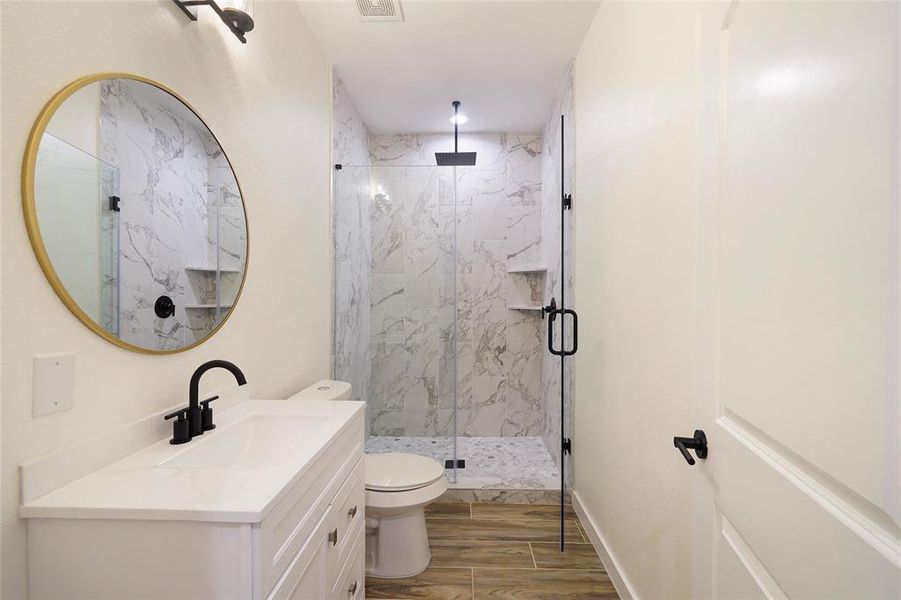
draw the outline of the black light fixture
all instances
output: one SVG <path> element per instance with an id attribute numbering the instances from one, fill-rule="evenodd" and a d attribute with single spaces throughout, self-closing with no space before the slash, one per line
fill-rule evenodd
<path id="1" fill-rule="evenodd" d="M 252 16 L 252 0 L 221 0 L 222 6 L 214 0 L 172 0 L 193 22 L 197 20 L 197 6 L 210 6 L 231 31 L 242 43 L 246 43 L 245 34 L 254 29 L 254 22 Z"/>
<path id="2" fill-rule="evenodd" d="M 461 122 L 465 122 L 465 117 L 459 113 L 460 101 L 455 100 L 452 103 L 454 110 L 454 116 L 452 120 L 454 124 L 454 152 L 435 152 L 436 160 L 438 166 L 475 166 L 477 152 L 458 152 L 458 126 Z"/>

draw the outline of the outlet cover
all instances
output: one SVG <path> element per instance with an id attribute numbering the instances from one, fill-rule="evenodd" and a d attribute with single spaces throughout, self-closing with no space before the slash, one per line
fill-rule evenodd
<path id="1" fill-rule="evenodd" d="M 74 399 L 75 367 L 75 353 L 70 353 L 34 356 L 33 363 L 32 417 L 37 418 L 72 408 Z"/>

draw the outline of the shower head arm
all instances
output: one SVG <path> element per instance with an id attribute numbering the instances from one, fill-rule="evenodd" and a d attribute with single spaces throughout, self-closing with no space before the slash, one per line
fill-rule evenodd
<path id="1" fill-rule="evenodd" d="M 454 108 L 454 152 L 457 153 L 458 151 L 458 124 L 459 126 L 458 117 L 458 113 L 459 107 L 461 103 L 456 99 L 452 104 Z"/>

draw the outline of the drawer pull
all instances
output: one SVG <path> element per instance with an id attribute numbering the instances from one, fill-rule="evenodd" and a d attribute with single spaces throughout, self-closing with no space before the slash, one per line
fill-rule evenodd
<path id="1" fill-rule="evenodd" d="M 334 547 L 337 543 L 338 539 L 338 530 L 336 527 L 335 529 L 328 533 L 328 540 Z"/>
<path id="2" fill-rule="evenodd" d="M 358 509 L 357 504 L 350 509 L 348 511 L 348 517 L 352 519 L 353 518 L 355 517 L 358 511 Z"/>
<path id="3" fill-rule="evenodd" d="M 353 597 L 355 596 L 358 586 L 358 581 L 355 581 L 348 589 L 348 596 L 352 598 Z"/>

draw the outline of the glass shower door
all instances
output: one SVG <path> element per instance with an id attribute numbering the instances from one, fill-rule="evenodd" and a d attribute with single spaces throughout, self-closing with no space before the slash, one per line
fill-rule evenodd
<path id="1" fill-rule="evenodd" d="M 567 192 L 565 131 L 567 123 L 563 114 L 560 118 L 560 171 L 559 238 L 560 242 L 558 271 L 554 297 L 544 309 L 547 316 L 547 347 L 549 352 L 559 359 L 560 453 L 560 528 L 559 539 L 561 553 L 565 550 L 565 507 L 567 486 L 572 484 L 567 481 L 568 459 L 572 452 L 572 441 L 567 433 L 570 423 L 572 364 L 566 360 L 577 352 L 578 346 L 578 317 L 575 311 L 570 308 L 572 285 L 568 270 L 568 264 L 570 241 L 568 234 L 571 230 L 571 223 L 569 217 L 572 207 L 572 196 Z"/>
<path id="2" fill-rule="evenodd" d="M 119 272 L 118 268 L 119 218 L 119 170 L 64 140 L 44 132 L 36 162 L 35 197 L 55 198 L 54 203 L 37 203 L 36 208 L 42 231 L 42 241 L 55 271 L 68 293 L 84 313 L 112 335 L 119 334 Z"/>
<path id="3" fill-rule="evenodd" d="M 367 452 L 408 452 L 431 457 L 447 466 L 449 480 L 455 481 L 456 453 L 456 366 L 457 344 L 456 301 L 457 295 L 456 214 L 452 169 L 433 166 L 365 166 L 343 165 L 336 167 L 334 196 L 335 282 L 335 378 L 351 381 L 356 399 L 367 401 Z"/>

